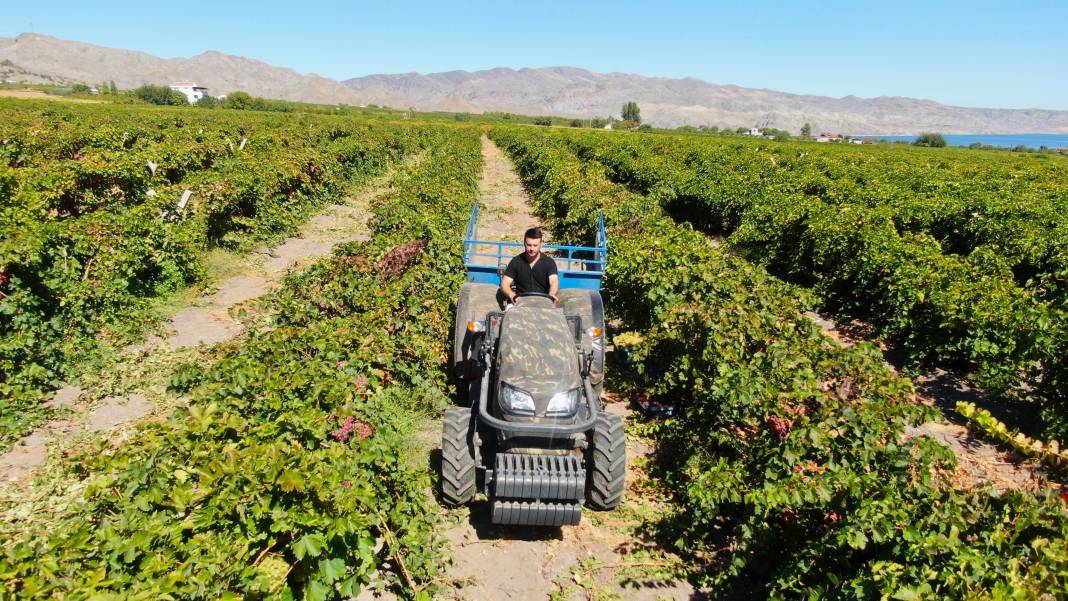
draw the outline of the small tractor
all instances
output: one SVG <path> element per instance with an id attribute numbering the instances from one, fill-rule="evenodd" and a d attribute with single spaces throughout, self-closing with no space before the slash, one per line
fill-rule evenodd
<path id="1" fill-rule="evenodd" d="M 547 294 L 519 294 L 515 304 L 503 311 L 499 289 L 503 268 L 524 246 L 517 242 L 486 242 L 477 239 L 478 203 L 473 208 L 464 241 L 464 262 L 468 274 L 457 303 L 452 361 L 460 392 L 468 406 L 451 408 L 445 412 L 442 437 L 441 496 L 446 504 L 457 506 L 471 502 L 480 490 L 488 497 L 492 524 L 558 526 L 579 524 L 583 504 L 602 510 L 614 509 L 622 500 L 626 459 L 624 425 L 619 415 L 605 412 L 601 400 L 605 361 L 604 311 L 599 290 L 607 259 L 607 240 L 601 215 L 595 247 L 544 245 L 542 260 L 557 260 L 560 285 L 558 307 Z"/>

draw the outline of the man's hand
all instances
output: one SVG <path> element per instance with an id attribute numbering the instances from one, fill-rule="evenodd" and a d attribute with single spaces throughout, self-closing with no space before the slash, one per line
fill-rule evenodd
<path id="1" fill-rule="evenodd" d="M 513 278 L 507 275 L 503 275 L 501 280 L 500 291 L 503 293 L 510 303 L 514 304 L 516 299 L 516 293 L 512 290 Z"/>

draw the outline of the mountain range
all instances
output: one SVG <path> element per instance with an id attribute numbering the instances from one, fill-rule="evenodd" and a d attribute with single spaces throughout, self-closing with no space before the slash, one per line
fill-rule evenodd
<path id="1" fill-rule="evenodd" d="M 663 78 L 624 73 L 599 73 L 573 67 L 529 68 L 372 75 L 339 81 L 314 74 L 304 74 L 249 58 L 208 51 L 189 58 L 164 59 L 142 52 L 110 48 L 26 32 L 14 38 L 0 38 L 0 78 L 28 82 L 115 82 L 121 90 L 149 83 L 163 84 L 187 79 L 208 87 L 213 96 L 240 90 L 262 97 L 314 103 L 373 104 L 403 108 L 465 112 L 499 111 L 535 115 L 553 115 L 584 118 L 617 115 L 624 101 L 638 102 L 644 121 L 656 126 L 703 125 L 725 127 L 773 127 L 797 132 L 804 123 L 811 123 L 814 132 L 838 132 L 852 134 L 909 134 L 927 131 L 954 133 L 1068 133 L 1068 111 L 1040 109 L 999 109 L 956 107 L 927 100 L 902 97 L 861 98 L 854 96 L 836 98 L 716 84 L 693 78 Z"/>

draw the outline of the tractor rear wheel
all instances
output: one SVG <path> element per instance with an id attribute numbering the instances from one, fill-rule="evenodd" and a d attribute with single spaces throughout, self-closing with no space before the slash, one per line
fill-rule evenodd
<path id="1" fill-rule="evenodd" d="M 587 485 L 587 501 L 590 506 L 599 510 L 608 510 L 616 508 L 622 500 L 625 484 L 626 447 L 624 426 L 621 416 L 602 412 L 598 416 L 591 434 L 587 452 L 588 456 L 587 467 L 588 480 Z"/>
<path id="2" fill-rule="evenodd" d="M 465 408 L 451 408 L 445 411 L 443 427 L 441 453 L 441 495 L 445 504 L 451 506 L 463 505 L 473 500 L 476 493 L 476 471 L 477 466 L 475 438 L 475 430 L 472 426 L 473 416 L 471 409 Z"/>
<path id="3" fill-rule="evenodd" d="M 472 336 L 467 330 L 468 321 L 482 321 L 490 311 L 501 309 L 496 300 L 497 288 L 491 285 L 466 282 L 462 285 L 457 304 L 454 324 L 453 347 L 453 357 L 452 362 L 454 375 L 460 382 L 469 381 L 477 376 L 475 362 L 477 358 Z"/>

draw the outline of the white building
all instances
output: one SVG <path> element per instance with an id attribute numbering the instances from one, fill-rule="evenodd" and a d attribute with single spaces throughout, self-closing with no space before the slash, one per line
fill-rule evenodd
<path id="1" fill-rule="evenodd" d="M 170 89 L 183 93 L 191 104 L 196 102 L 207 95 L 208 88 L 196 84 L 192 82 L 176 82 L 169 85 Z"/>
<path id="2" fill-rule="evenodd" d="M 763 135 L 760 129 L 761 128 L 754 127 L 749 129 L 748 134 L 748 135 L 753 136 L 761 136 Z"/>

